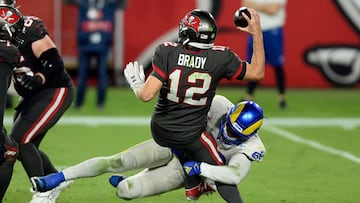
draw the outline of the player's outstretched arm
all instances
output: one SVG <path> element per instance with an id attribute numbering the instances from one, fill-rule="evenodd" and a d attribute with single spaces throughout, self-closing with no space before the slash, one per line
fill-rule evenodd
<path id="1" fill-rule="evenodd" d="M 244 177 L 245 177 L 249 170 L 251 165 L 251 161 L 243 154 L 236 154 L 231 158 L 232 160 L 228 165 L 224 165 L 220 166 L 216 165 L 212 165 L 204 162 L 198 162 L 190 161 L 184 163 L 184 169 L 187 174 L 191 176 L 194 175 L 200 175 L 204 177 L 208 178 L 214 181 L 229 184 L 235 184 L 235 185 L 239 184 Z"/>

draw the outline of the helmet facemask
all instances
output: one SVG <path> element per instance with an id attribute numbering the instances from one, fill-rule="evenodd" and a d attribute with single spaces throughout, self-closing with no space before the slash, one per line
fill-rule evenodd
<path id="1" fill-rule="evenodd" d="M 263 122 L 263 112 L 260 106 L 254 102 L 250 101 L 244 101 L 232 107 L 222 121 L 220 125 L 219 137 L 225 144 L 232 145 L 238 145 L 246 141 L 257 133 Z"/>

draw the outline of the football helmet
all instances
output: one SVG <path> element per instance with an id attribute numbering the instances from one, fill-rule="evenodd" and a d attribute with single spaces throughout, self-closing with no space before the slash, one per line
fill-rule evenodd
<path id="1" fill-rule="evenodd" d="M 18 32 L 22 30 L 23 28 L 24 22 L 24 18 L 20 11 L 12 6 L 6 5 L 0 3 L 0 38 L 2 39 L 9 40 L 14 38 Z"/>
<path id="2" fill-rule="evenodd" d="M 16 3 L 16 0 L 0 0 L 0 5 L 6 5 L 13 6 L 14 7 Z"/>
<path id="3" fill-rule="evenodd" d="M 211 13 L 197 9 L 195 9 L 186 14 L 184 18 L 180 21 L 178 36 L 178 41 L 184 45 L 189 45 L 201 49 L 207 49 L 211 48 L 214 44 L 215 39 L 217 35 L 218 29 L 216 22 L 214 18 Z"/>
<path id="4" fill-rule="evenodd" d="M 219 139 L 226 144 L 233 145 L 238 145 L 244 142 L 257 133 L 263 122 L 263 111 L 261 107 L 256 103 L 252 101 L 243 101 L 233 106 L 221 122 L 220 127 L 219 135 Z"/>

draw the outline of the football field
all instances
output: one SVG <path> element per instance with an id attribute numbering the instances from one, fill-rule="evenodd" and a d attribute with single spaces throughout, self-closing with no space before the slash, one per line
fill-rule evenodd
<path id="1" fill-rule="evenodd" d="M 263 89 L 256 91 L 255 99 L 263 108 L 265 116 L 264 124 L 259 133 L 267 150 L 262 162 L 253 164 L 248 175 L 238 187 L 245 203 L 360 203 L 360 98 L 359 89 L 323 89 L 319 90 L 305 89 L 288 89 L 288 109 L 280 110 L 277 103 L 277 94 L 275 89 Z M 40 148 L 47 153 L 55 165 L 60 169 L 97 156 L 108 156 L 122 151 L 131 146 L 147 139 L 151 139 L 149 124 L 150 118 L 155 101 L 144 103 L 137 100 L 129 88 L 113 88 L 109 90 L 106 109 L 102 110 L 95 109 L 95 90 L 90 88 L 86 100 L 86 106 L 80 110 L 70 109 L 55 127 L 49 131 Z M 108 182 L 109 173 L 97 177 L 75 180 L 73 184 L 62 193 L 58 199 L 57 203 L 99 203 L 126 202 L 115 195 L 115 190 Z M 32 195 L 29 190 L 31 186 L 22 167 L 17 161 L 12 181 L 4 200 L 5 203 L 16 203 L 29 202 Z M 137 203 L 143 202 L 150 203 L 186 202 L 183 188 L 166 194 L 130 201 Z M 234 102 L 240 101 L 245 92 L 244 87 L 232 88 L 219 88 L 217 93 L 225 96 Z M 198 202 L 202 203 L 214 203 L 223 202 L 218 193 L 207 196 L 202 196 Z M 13 112 L 10 110 L 6 112 L 6 125 L 10 131 L 11 125 L 11 116 Z M 123 174 L 128 175 L 134 174 L 137 170 Z"/>

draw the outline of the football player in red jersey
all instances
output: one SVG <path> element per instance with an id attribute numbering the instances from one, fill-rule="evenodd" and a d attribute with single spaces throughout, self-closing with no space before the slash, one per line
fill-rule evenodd
<path id="1" fill-rule="evenodd" d="M 18 159 L 22 164 L 29 178 L 49 174 L 57 171 L 46 154 L 38 148 L 46 134 L 58 121 L 64 113 L 70 106 L 73 100 L 74 90 L 72 79 L 64 67 L 63 60 L 54 43 L 49 36 L 48 31 L 42 20 L 33 16 L 23 16 L 21 20 L 23 21 L 23 25 L 17 35 L 13 37 L 14 44 L 17 46 L 21 54 L 21 59 L 19 64 L 14 70 L 14 86 L 17 92 L 21 97 L 19 103 L 15 109 L 14 121 L 10 136 L 15 139 L 20 151 Z M 10 9 L 18 11 L 14 6 L 14 2 L 6 2 L 0 8 L 2 11 L 0 17 L 4 19 L 11 17 Z M 32 202 L 37 202 L 44 198 L 51 199 L 54 203 L 57 195 L 54 191 L 46 194 L 34 193 Z"/>
<path id="2" fill-rule="evenodd" d="M 7 96 L 7 91 L 11 80 L 12 72 L 15 67 L 19 63 L 20 57 L 20 52 L 10 41 L 14 35 L 18 32 L 18 27 L 21 27 L 21 15 L 14 9 L 8 9 L 17 18 L 11 19 L 6 19 L 0 18 L 0 121 L 0 188 L 0 202 L 2 202 L 6 191 L 10 183 L 14 166 L 18 152 L 17 144 L 11 137 L 7 135 L 3 122 Z M 7 5 L 5 1 L 0 0 L 0 5 Z"/>
<path id="3" fill-rule="evenodd" d="M 172 148 L 177 154 L 186 155 L 186 159 L 180 156 L 181 161 L 188 159 L 218 165 L 225 165 L 218 154 L 215 141 L 209 134 L 206 128 L 206 117 L 218 85 L 222 78 L 252 81 L 258 81 L 264 78 L 265 72 L 265 58 L 259 14 L 253 9 L 248 9 L 252 17 L 244 16 L 248 22 L 247 28 L 237 28 L 250 34 L 254 40 L 253 47 L 254 51 L 250 62 L 241 59 L 228 47 L 213 45 L 217 35 L 217 25 L 214 18 L 209 12 L 196 9 L 186 14 L 180 23 L 178 43 L 168 42 L 161 44 L 156 48 L 152 63 L 153 70 L 149 77 L 145 80 L 143 69 L 137 62 L 128 64 L 124 71 L 127 81 L 139 99 L 146 102 L 152 100 L 155 96 L 159 95 L 151 120 L 151 128 L 153 139 L 161 146 Z M 203 187 L 200 176 L 185 176 L 186 199 L 193 200 L 199 197 Z M 217 189 L 223 199 L 229 202 L 242 202 L 237 186 L 216 182 Z"/>

